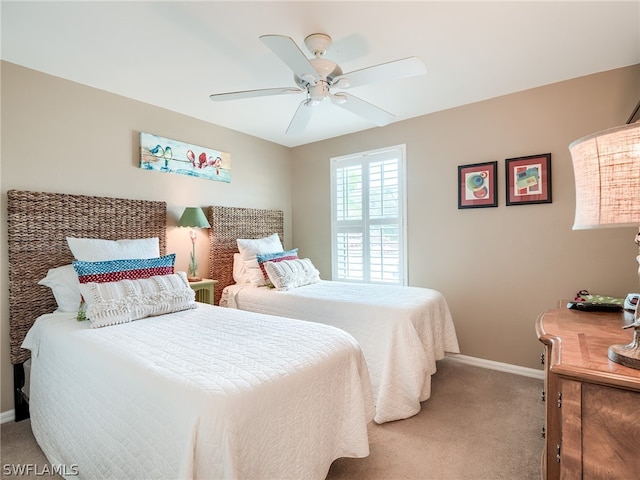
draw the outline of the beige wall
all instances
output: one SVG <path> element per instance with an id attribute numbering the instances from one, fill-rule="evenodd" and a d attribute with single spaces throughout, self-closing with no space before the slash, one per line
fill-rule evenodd
<path id="1" fill-rule="evenodd" d="M 581 136 L 624 123 L 640 96 L 640 65 L 595 75 L 511 95 L 293 149 L 289 149 L 195 119 L 2 62 L 1 229 L 0 248 L 1 276 L 1 412 L 13 409 L 12 374 L 8 350 L 6 193 L 9 188 L 158 200 L 168 202 L 168 250 L 178 254 L 178 268 L 187 269 L 189 244 L 181 230 L 173 227 L 184 206 L 214 204 L 283 209 L 285 213 L 285 244 L 313 259 L 325 279 L 330 277 L 329 157 L 403 143 L 407 144 L 409 284 L 441 290 L 449 301 L 463 354 L 537 369 L 540 346 L 535 337 L 534 320 L 539 313 L 584 288 L 597 293 L 620 295 L 640 290 L 634 259 L 638 252 L 633 242 L 635 228 L 572 232 L 574 205 L 573 171 L 567 145 Z M 228 184 L 138 169 L 137 135 L 140 130 L 232 153 L 233 180 Z M 504 158 L 552 152 L 553 204 L 505 207 Z M 457 210 L 457 165 L 498 160 L 498 208 Z M 199 250 L 201 268 L 206 269 L 207 247 L 202 241 Z"/>
<path id="2" fill-rule="evenodd" d="M 534 322 L 539 313 L 558 304 L 558 300 L 572 298 L 577 290 L 620 296 L 639 291 L 633 228 L 583 231 L 572 231 L 575 201 L 573 169 L 567 145 L 582 136 L 625 123 L 640 98 L 640 64 L 477 103 L 293 149 L 293 243 L 320 268 L 322 278 L 331 278 L 330 243 L 330 198 L 329 157 L 405 143 L 407 147 L 408 193 L 408 256 L 410 285 L 434 288 L 444 293 L 451 308 L 463 355 L 540 369 L 539 358 L 542 349 L 535 335 Z M 552 153 L 552 204 L 505 206 L 505 158 Z M 457 166 L 498 160 L 498 208 L 457 209 Z"/>
<path id="3" fill-rule="evenodd" d="M 1 212 L 1 324 L 0 354 L 2 391 L 0 410 L 4 412 L 13 408 L 12 383 L 13 374 L 9 358 L 7 249 L 6 238 L 6 191 L 12 189 L 83 194 L 166 201 L 168 205 L 168 251 L 177 253 L 176 268 L 186 271 L 191 243 L 186 231 L 175 226 L 184 206 L 224 205 L 283 209 L 285 213 L 286 244 L 290 245 L 291 183 L 290 149 L 182 115 L 3 62 L 1 66 L 2 81 Z M 139 131 L 147 132 L 232 153 L 232 180 L 230 184 L 179 175 L 145 171 L 138 168 Z M 201 231 L 198 245 L 201 275 L 208 271 L 208 254 L 206 231 Z"/>

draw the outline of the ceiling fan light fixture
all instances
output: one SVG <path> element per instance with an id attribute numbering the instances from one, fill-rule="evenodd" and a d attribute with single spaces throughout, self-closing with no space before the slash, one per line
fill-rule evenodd
<path id="1" fill-rule="evenodd" d="M 334 62 L 328 59 L 322 58 L 316 58 L 309 60 L 311 64 L 321 78 L 326 79 L 332 79 L 340 75 L 343 73 L 340 67 Z"/>
<path id="2" fill-rule="evenodd" d="M 314 85 L 308 87 L 308 92 L 310 100 L 314 101 L 316 105 L 323 101 L 329 94 L 329 88 L 327 82 L 323 81 L 319 81 Z"/>
<path id="3" fill-rule="evenodd" d="M 348 88 L 350 86 L 350 82 L 348 78 L 344 77 L 340 77 L 336 82 L 332 83 L 332 87 L 344 89 Z"/>
<path id="4" fill-rule="evenodd" d="M 294 76 L 294 78 L 297 84 L 302 87 L 305 88 L 306 85 L 310 85 L 312 86 L 316 84 L 316 78 L 312 76 L 314 75 L 308 74 L 306 74 L 301 77 Z"/>
<path id="5" fill-rule="evenodd" d="M 338 93 L 339 94 L 334 94 L 332 97 L 333 102 L 336 104 L 341 105 L 347 102 L 348 101 L 348 97 L 346 95 Z"/>

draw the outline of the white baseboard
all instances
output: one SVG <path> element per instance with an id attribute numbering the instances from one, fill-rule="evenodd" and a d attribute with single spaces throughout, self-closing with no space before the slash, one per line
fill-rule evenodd
<path id="1" fill-rule="evenodd" d="M 0 413 L 0 424 L 6 423 L 15 420 L 15 410 L 11 410 Z"/>
<path id="2" fill-rule="evenodd" d="M 544 371 L 510 364 L 504 363 L 458 354 L 447 354 L 445 358 L 458 362 L 474 366 L 496 370 L 506 372 L 538 379 L 544 379 Z"/>

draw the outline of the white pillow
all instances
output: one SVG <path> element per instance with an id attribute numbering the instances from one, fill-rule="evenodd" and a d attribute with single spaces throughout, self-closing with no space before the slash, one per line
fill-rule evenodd
<path id="1" fill-rule="evenodd" d="M 256 254 L 261 253 L 276 253 L 284 250 L 277 232 L 269 236 L 259 239 L 237 239 L 237 244 L 239 252 L 243 261 L 251 260 L 256 258 Z"/>
<path id="2" fill-rule="evenodd" d="M 305 259 L 285 260 L 278 262 L 273 262 L 269 261 L 265 263 L 265 268 L 270 279 L 276 290 L 289 290 L 297 287 L 320 282 L 319 272 L 312 263 L 310 259 L 306 258 Z"/>
<path id="3" fill-rule="evenodd" d="M 244 264 L 239 253 L 234 253 L 233 260 L 233 279 L 236 284 L 244 284 L 249 283 L 249 277 Z"/>
<path id="4" fill-rule="evenodd" d="M 101 239 L 81 238 L 67 237 L 67 242 L 70 249 L 76 260 L 92 262 L 127 259 L 141 259 L 156 258 L 160 256 L 159 247 L 159 240 L 157 237 L 141 239 L 105 240 Z"/>
<path id="5" fill-rule="evenodd" d="M 125 323 L 145 317 L 160 315 L 198 307 L 195 301 L 195 291 L 189 286 L 185 272 L 179 272 L 174 274 L 157 276 L 135 280 L 123 280 L 115 282 L 97 283 L 93 282 L 80 285 L 80 290 L 86 303 L 86 316 L 91 322 L 92 328 Z"/>
<path id="6" fill-rule="evenodd" d="M 283 247 L 277 232 L 269 236 L 258 239 L 237 239 L 237 244 L 243 265 L 243 269 L 242 282 L 235 283 L 250 283 L 256 286 L 260 286 L 265 285 L 264 276 L 257 261 L 256 255 L 260 254 L 275 253 L 283 251 Z"/>
<path id="7" fill-rule="evenodd" d="M 51 289 L 58 306 L 57 311 L 62 312 L 76 312 L 81 302 L 80 286 L 78 277 L 72 264 L 49 269 L 46 277 L 39 281 L 38 284 L 48 287 Z"/>

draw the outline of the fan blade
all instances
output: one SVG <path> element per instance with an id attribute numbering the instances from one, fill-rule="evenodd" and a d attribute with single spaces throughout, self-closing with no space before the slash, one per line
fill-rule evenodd
<path id="1" fill-rule="evenodd" d="M 315 80 L 319 79 L 319 75 L 310 62 L 294 41 L 290 37 L 279 35 L 264 35 L 259 37 L 261 41 L 275 53 L 294 73 L 298 77 L 309 83 L 314 83 Z"/>
<path id="2" fill-rule="evenodd" d="M 285 133 L 294 135 L 299 134 L 303 132 L 307 126 L 310 120 L 313 113 L 314 105 L 311 100 L 305 100 L 300 103 Z"/>
<path id="3" fill-rule="evenodd" d="M 350 88 L 372 83 L 426 74 L 426 66 L 418 57 L 409 57 L 357 70 L 335 77 L 331 83 L 338 88 Z M 336 85 L 341 79 L 348 80 L 346 84 L 344 80 L 342 85 Z"/>
<path id="4" fill-rule="evenodd" d="M 257 97 L 295 93 L 302 93 L 305 91 L 288 87 L 284 87 L 280 88 L 259 89 L 215 94 L 210 94 L 210 99 L 214 101 L 223 101 Z"/>
<path id="5" fill-rule="evenodd" d="M 330 97 L 334 104 L 364 118 L 379 126 L 384 126 L 390 123 L 395 117 L 394 115 L 353 95 L 341 92 Z"/>

